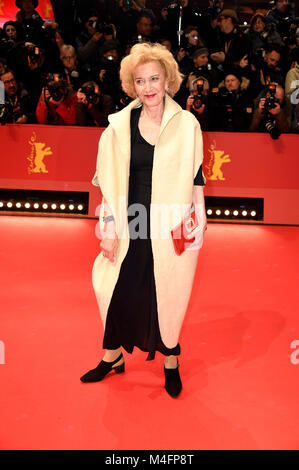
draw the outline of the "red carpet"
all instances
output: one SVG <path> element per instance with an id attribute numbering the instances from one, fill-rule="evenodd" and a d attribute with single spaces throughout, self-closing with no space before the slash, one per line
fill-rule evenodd
<path id="1" fill-rule="evenodd" d="M 181 337 L 182 352 L 180 368 L 184 389 L 177 401 L 169 397 L 163 389 L 163 357 L 158 353 L 155 362 L 145 362 L 146 354 L 136 349 L 133 355 L 125 353 L 126 373 L 119 376 L 114 375 L 97 384 L 82 384 L 79 379 L 82 374 L 97 364 L 101 356 L 102 327 L 91 283 L 91 268 L 100 243 L 94 235 L 95 220 L 0 216 L 1 293 L 0 298 L 0 357 L 5 364 L 0 364 L 0 449 L 299 449 L 298 425 L 299 413 L 299 356 L 290 345 L 295 339 L 299 342 L 298 289 L 298 264 L 299 228 L 288 227 L 209 224 L 204 246 L 201 252 L 193 292 Z"/>

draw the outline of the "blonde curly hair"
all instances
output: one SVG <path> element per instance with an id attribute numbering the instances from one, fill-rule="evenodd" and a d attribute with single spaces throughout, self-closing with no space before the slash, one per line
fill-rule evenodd
<path id="1" fill-rule="evenodd" d="M 170 51 L 164 46 L 158 43 L 140 43 L 133 46 L 130 51 L 130 54 L 123 58 L 120 67 L 120 78 L 122 87 L 126 94 L 132 98 L 136 98 L 136 93 L 134 83 L 134 79 L 133 74 L 137 66 L 154 61 L 159 62 L 165 72 L 168 83 L 168 94 L 174 96 L 180 88 L 184 75 L 180 73 L 178 65 Z"/>

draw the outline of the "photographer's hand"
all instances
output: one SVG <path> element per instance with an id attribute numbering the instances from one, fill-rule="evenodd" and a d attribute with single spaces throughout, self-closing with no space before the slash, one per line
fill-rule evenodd
<path id="1" fill-rule="evenodd" d="M 20 116 L 17 120 L 16 123 L 17 124 L 23 124 L 27 123 L 28 119 L 29 118 L 25 115 Z"/>
<path id="2" fill-rule="evenodd" d="M 103 33 L 97 32 L 95 32 L 92 37 L 91 39 L 96 43 L 103 37 Z"/>
<path id="3" fill-rule="evenodd" d="M 248 55 L 246 54 L 245 56 L 241 58 L 239 62 L 239 66 L 242 68 L 244 68 L 248 66 Z"/>
<path id="4" fill-rule="evenodd" d="M 86 97 L 86 95 L 81 91 L 82 89 L 80 88 L 77 92 L 77 96 L 78 102 L 83 103 L 81 104 L 87 105 L 88 103 Z"/>
<path id="5" fill-rule="evenodd" d="M 192 95 L 189 95 L 187 99 L 186 106 L 186 110 L 191 111 L 191 107 L 193 106 L 194 98 Z"/>
<path id="6" fill-rule="evenodd" d="M 201 114 L 203 113 L 205 108 L 205 104 L 203 104 L 198 108 L 194 107 L 194 96 L 192 95 L 190 95 L 187 100 L 186 106 L 186 110 L 191 111 L 191 108 L 199 114 Z"/>
<path id="7" fill-rule="evenodd" d="M 262 114 L 264 111 L 264 107 L 266 99 L 267 98 L 261 98 L 259 102 L 258 108 L 260 113 Z"/>
<path id="8" fill-rule="evenodd" d="M 220 52 L 215 52 L 211 54 L 210 53 L 210 58 L 217 63 L 221 63 L 225 61 L 225 53 L 222 51 L 218 51 Z"/>
<path id="9" fill-rule="evenodd" d="M 50 103 L 54 105 L 56 107 L 57 107 L 63 102 L 64 98 L 64 95 L 59 101 L 55 101 L 52 97 L 50 97 L 49 102 Z"/>
<path id="10" fill-rule="evenodd" d="M 36 70 L 38 67 L 39 69 L 39 61 L 35 62 L 32 62 L 29 56 L 28 56 L 27 60 L 28 59 L 27 63 L 28 61 L 28 66 L 31 71 Z"/>
<path id="11" fill-rule="evenodd" d="M 99 79 L 102 83 L 104 81 L 106 70 L 102 69 L 99 73 Z"/>
<path id="12" fill-rule="evenodd" d="M 43 104 L 46 104 L 50 99 L 50 94 L 47 87 L 43 87 L 42 90 L 42 100 Z"/>
<path id="13" fill-rule="evenodd" d="M 276 115 L 277 115 L 281 112 L 281 108 L 279 103 L 276 102 L 275 104 L 275 108 L 269 110 L 269 113 L 275 116 Z"/>

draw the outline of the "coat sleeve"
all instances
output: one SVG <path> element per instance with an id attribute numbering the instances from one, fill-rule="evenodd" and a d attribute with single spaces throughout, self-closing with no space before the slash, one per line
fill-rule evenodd
<path id="1" fill-rule="evenodd" d="M 101 160 L 100 161 L 102 153 L 104 156 L 104 150 L 106 145 L 107 137 L 108 132 L 110 132 L 110 124 L 102 133 L 100 137 L 98 145 L 98 149 L 96 165 L 96 170 L 93 178 L 91 182 L 95 186 L 100 186 L 98 175 L 98 170 L 100 166 Z"/>
<path id="2" fill-rule="evenodd" d="M 194 133 L 195 133 L 194 137 L 195 141 L 194 150 L 194 185 L 198 185 L 203 186 L 206 184 L 206 179 L 204 175 L 202 170 L 203 158 L 203 145 L 202 132 L 200 126 L 200 125 L 196 119 Z"/>

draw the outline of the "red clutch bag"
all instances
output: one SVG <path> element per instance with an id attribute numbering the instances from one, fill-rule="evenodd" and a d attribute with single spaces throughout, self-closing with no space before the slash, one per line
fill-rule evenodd
<path id="1" fill-rule="evenodd" d="M 190 244 L 195 240 L 195 237 L 188 239 L 184 237 L 191 233 L 195 229 L 197 225 L 197 221 L 194 208 L 193 206 L 189 215 L 183 219 L 181 223 L 171 231 L 171 234 L 175 251 L 177 255 L 181 255 L 185 250 L 188 246 Z"/>

